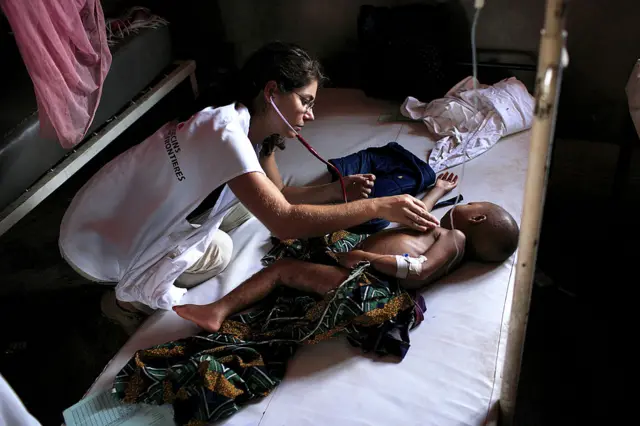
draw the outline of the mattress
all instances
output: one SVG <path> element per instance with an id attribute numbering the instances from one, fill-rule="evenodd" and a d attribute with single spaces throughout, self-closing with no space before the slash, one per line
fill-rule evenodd
<path id="1" fill-rule="evenodd" d="M 501 265 L 469 263 L 423 291 L 427 307 L 424 322 L 410 333 L 411 347 L 404 361 L 364 354 L 341 339 L 303 347 L 290 362 L 284 381 L 273 393 L 220 423 L 226 425 L 397 425 L 480 425 L 495 416 L 500 387 L 514 276 L 515 255 Z M 365 97 L 359 90 L 325 89 L 320 91 L 315 109 L 316 120 L 304 127 L 305 138 L 326 158 L 340 157 L 371 146 L 381 146 L 391 141 L 396 141 L 419 157 L 426 159 L 427 152 L 433 145 L 423 124 L 384 120 L 390 115 L 397 115 L 399 106 Z M 528 150 L 529 131 L 502 139 L 488 152 L 468 163 L 459 189 L 466 201 L 485 200 L 503 205 L 518 221 L 521 215 Z M 268 231 L 254 218 L 230 233 L 234 243 L 234 259 L 223 274 L 189 291 L 184 298 L 185 303 L 209 303 L 221 297 L 261 268 L 260 259 L 270 247 Z M 116 374 L 137 350 L 196 333 L 199 329 L 170 311 L 162 311 L 152 315 L 119 351 L 92 386 L 89 393 L 109 388 Z M 275 154 L 285 182 L 290 185 L 329 182 L 329 175 L 325 167 L 292 139 L 284 150 Z M 447 209 L 443 209 L 434 212 L 439 218 Z M 461 173 L 461 166 L 451 170 Z"/>

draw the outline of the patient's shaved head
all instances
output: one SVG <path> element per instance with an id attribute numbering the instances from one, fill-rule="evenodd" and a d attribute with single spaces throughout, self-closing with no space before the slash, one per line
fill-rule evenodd
<path id="1" fill-rule="evenodd" d="M 518 247 L 519 228 L 513 217 L 504 208 L 489 202 L 474 202 L 464 205 L 460 205 L 448 211 L 441 221 L 441 226 L 450 229 L 454 228 L 463 232 L 466 237 L 466 244 L 469 255 L 479 260 L 489 262 L 502 262 L 511 256 Z"/>

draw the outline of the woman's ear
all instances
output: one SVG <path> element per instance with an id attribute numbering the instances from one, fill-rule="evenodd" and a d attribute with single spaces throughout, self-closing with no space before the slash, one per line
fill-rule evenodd
<path id="1" fill-rule="evenodd" d="M 487 216 L 483 214 L 479 215 L 475 215 L 470 218 L 469 221 L 474 224 L 479 224 L 487 220 Z"/>
<path id="2" fill-rule="evenodd" d="M 272 97 L 279 92 L 277 83 L 273 80 L 269 80 L 265 85 L 264 90 L 265 102 L 269 103 L 271 98 Z"/>

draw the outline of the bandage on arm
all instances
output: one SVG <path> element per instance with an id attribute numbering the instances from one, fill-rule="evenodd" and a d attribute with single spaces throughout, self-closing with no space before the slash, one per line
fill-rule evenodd
<path id="1" fill-rule="evenodd" d="M 374 269 L 388 276 L 394 276 L 405 279 L 419 279 L 423 269 L 422 265 L 425 264 L 426 258 L 424 255 L 417 258 L 405 258 L 404 256 L 386 255 L 382 255 L 359 250 L 355 250 L 353 254 L 357 253 L 358 257 L 369 262 Z"/>
<path id="2" fill-rule="evenodd" d="M 423 263 L 427 261 L 427 258 L 423 255 L 416 258 L 406 255 L 395 255 L 397 269 L 396 273 L 396 277 L 402 279 L 413 278 L 417 278 L 421 275 Z"/>
<path id="3" fill-rule="evenodd" d="M 429 284 L 445 275 L 449 273 L 459 266 L 464 256 L 465 238 L 463 233 L 457 230 L 445 232 L 437 236 L 435 243 L 423 254 L 428 258 L 428 262 L 423 262 L 418 276 L 409 275 L 403 282 L 402 287 L 409 289 L 417 289 Z"/>

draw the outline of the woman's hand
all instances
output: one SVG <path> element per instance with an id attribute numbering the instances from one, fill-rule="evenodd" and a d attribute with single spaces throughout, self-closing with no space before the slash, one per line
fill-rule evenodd
<path id="1" fill-rule="evenodd" d="M 395 196 L 385 197 L 374 199 L 377 204 L 378 217 L 382 218 L 405 225 L 417 230 L 424 231 L 435 228 L 439 225 L 439 221 L 427 211 L 425 204 L 421 201 L 410 195 L 405 194 Z"/>
<path id="2" fill-rule="evenodd" d="M 368 198 L 372 191 L 376 177 L 372 174 L 356 174 L 343 177 L 348 201 L 353 201 Z M 337 190 L 339 194 L 338 199 L 343 200 L 342 188 L 339 181 L 336 181 Z"/>
<path id="3" fill-rule="evenodd" d="M 443 195 L 448 193 L 458 186 L 458 177 L 455 173 L 446 172 L 446 173 L 439 175 L 435 183 L 435 187 L 441 190 Z"/>

